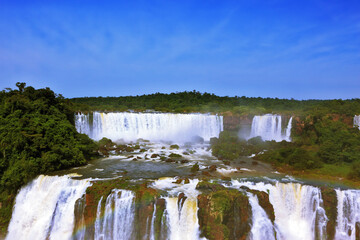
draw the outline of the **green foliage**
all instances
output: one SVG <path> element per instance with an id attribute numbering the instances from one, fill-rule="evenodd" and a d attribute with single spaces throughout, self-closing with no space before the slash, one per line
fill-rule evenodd
<path id="1" fill-rule="evenodd" d="M 228 131 L 224 131 L 220 133 L 219 138 L 212 138 L 211 140 L 212 154 L 217 157 L 221 159 L 226 159 L 233 160 L 238 158 L 242 156 L 248 156 L 252 154 L 257 153 L 265 149 L 267 149 L 274 143 L 262 141 L 261 137 L 252 138 L 247 141 L 238 137 L 236 132 Z"/>
<path id="2" fill-rule="evenodd" d="M 96 146 L 94 142 L 85 135 L 78 133 L 73 125 L 73 112 L 71 111 L 67 102 L 61 95 L 57 95 L 48 88 L 35 90 L 33 87 L 26 87 L 26 83 L 17 83 L 18 90 L 0 91 L 0 192 L 4 193 L 1 198 L 0 202 L 5 203 L 6 201 L 5 196 L 13 195 L 20 187 L 39 174 L 48 173 L 53 171 L 86 164 L 87 160 L 93 156 Z"/>
<path id="3" fill-rule="evenodd" d="M 302 100 L 270 98 L 251 98 L 243 96 L 228 97 L 228 96 L 221 97 L 208 93 L 202 93 L 195 91 L 191 91 L 179 92 L 167 94 L 159 93 L 137 96 L 111 97 L 93 97 L 75 98 L 71 99 L 74 111 L 124 111 L 129 110 L 144 111 L 150 109 L 157 111 L 182 113 L 187 112 L 208 112 L 219 113 L 229 111 L 238 115 L 251 115 L 269 113 L 274 112 L 288 114 L 286 113 L 301 115 L 305 115 L 314 113 L 321 114 L 335 113 L 349 115 L 356 113 L 360 113 L 360 99 L 342 100 Z"/>
<path id="4" fill-rule="evenodd" d="M 318 168 L 322 166 L 321 160 L 317 157 L 315 153 L 307 150 L 303 148 L 296 146 L 296 144 L 288 144 L 288 146 L 270 150 L 256 157 L 256 159 L 271 163 L 278 164 L 278 163 L 283 164 L 287 164 L 295 168 L 293 169 L 300 170 L 311 169 Z"/>
<path id="5" fill-rule="evenodd" d="M 350 173 L 349 172 L 348 176 L 350 179 L 360 180 L 360 161 L 357 161 L 352 163 Z"/>

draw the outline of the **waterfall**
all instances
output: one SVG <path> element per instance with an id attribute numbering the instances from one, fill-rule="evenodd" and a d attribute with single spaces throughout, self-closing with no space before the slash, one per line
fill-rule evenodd
<path id="1" fill-rule="evenodd" d="M 189 239 L 199 239 L 199 228 L 197 214 L 197 203 L 196 199 L 187 198 L 184 202 L 182 207 L 178 202 L 178 197 L 166 197 L 166 202 L 167 222 L 169 226 L 169 231 L 170 239 L 174 240 Z"/>
<path id="2" fill-rule="evenodd" d="M 353 123 L 354 127 L 358 127 L 360 131 L 360 115 L 355 115 L 354 118 L 353 122 L 355 123 Z"/>
<path id="3" fill-rule="evenodd" d="M 97 218 L 95 223 L 98 222 L 98 226 L 95 227 L 95 240 L 120 239 L 132 239 L 133 229 L 134 223 L 135 209 L 134 200 L 135 196 L 132 191 L 114 189 L 111 194 L 107 197 L 105 207 L 104 213 L 104 217 L 102 219 L 100 211 L 98 213 Z M 99 205 L 98 206 L 99 211 Z"/>
<path id="4" fill-rule="evenodd" d="M 223 116 L 204 114 L 182 114 L 160 113 L 129 113 L 125 112 L 111 113 L 106 113 L 94 112 L 92 115 L 79 113 L 75 115 L 75 125 L 78 132 L 86 134 L 94 140 L 99 140 L 104 137 L 110 138 L 114 141 L 121 139 L 128 141 L 133 141 L 141 138 L 154 141 L 165 140 L 180 142 L 191 141 L 193 137 L 198 136 L 202 137 L 205 141 L 209 141 L 213 137 L 218 137 L 219 133 L 223 130 Z"/>
<path id="5" fill-rule="evenodd" d="M 16 198 L 13 212 L 6 239 L 10 240 L 15 239 L 70 239 L 73 232 L 74 224 L 74 214 L 75 202 L 84 194 L 86 189 L 91 183 L 87 180 L 72 180 L 69 176 L 53 177 L 41 175 L 26 186 L 21 189 Z"/>
<path id="6" fill-rule="evenodd" d="M 268 141 L 274 140 L 278 142 L 283 140 L 287 141 L 291 141 L 290 134 L 291 136 L 292 118 L 293 117 L 290 118 L 286 128 L 284 132 L 282 126 L 282 116 L 278 115 L 266 114 L 267 115 L 259 116 L 254 116 L 251 127 L 251 132 L 249 138 L 257 137 L 258 136 L 262 137 L 263 140 Z"/>
<path id="7" fill-rule="evenodd" d="M 325 230 L 328 219 L 322 206 L 322 201 L 321 192 L 319 188 L 314 187 L 297 183 L 282 183 L 278 182 L 274 185 L 270 184 L 246 182 L 232 181 L 233 187 L 239 188 L 243 186 L 249 187 L 251 189 L 268 192 L 270 202 L 273 206 L 275 215 L 275 226 L 277 239 L 305 240 L 318 239 L 323 239 L 326 233 Z M 252 229 L 256 233 L 252 233 L 256 236 L 263 233 L 259 233 Z M 263 218 L 263 215 L 259 214 L 257 215 Z M 266 238 L 272 238 L 272 234 Z M 253 221 L 260 221 L 258 218 Z"/>
<path id="8" fill-rule="evenodd" d="M 355 234 L 359 235 L 359 232 L 356 231 L 357 226 L 359 231 L 360 217 L 360 190 L 346 190 L 342 191 L 337 189 L 336 191 L 338 202 L 337 210 L 338 210 L 337 222 L 335 238 L 341 240 L 356 240 Z"/>
<path id="9" fill-rule="evenodd" d="M 274 227 L 271 221 L 264 210 L 259 204 L 258 199 L 254 194 L 249 193 L 247 194 L 252 210 L 252 219 L 251 238 L 253 240 L 261 240 L 265 239 L 270 240 L 275 240 L 275 232 Z"/>
<path id="10" fill-rule="evenodd" d="M 136 193 L 128 190 L 113 189 L 109 195 L 101 197 L 98 202 L 93 203 L 95 218 L 93 227 L 86 228 L 83 209 L 86 209 L 87 199 L 84 195 L 87 189 L 91 184 L 89 180 L 74 180 L 67 176 L 45 176 L 41 175 L 19 191 L 16 200 L 6 239 L 94 239 L 98 240 L 119 239 L 146 239 L 150 240 L 159 239 L 200 239 L 197 196 L 200 192 L 195 189 L 200 180 L 190 179 L 189 183 L 176 183 L 174 178 L 164 178 L 154 181 L 149 187 L 160 190 L 164 196 L 155 200 L 153 210 L 148 213 L 146 221 L 139 221 L 138 206 L 135 202 Z M 251 229 L 249 235 L 249 239 L 254 240 L 266 239 L 273 240 L 303 240 L 328 239 L 326 228 L 328 221 L 323 205 L 321 190 L 315 187 L 298 183 L 282 183 L 275 181 L 273 183 L 255 182 L 233 180 L 230 184 L 224 184 L 225 187 L 238 189 L 247 195 L 252 211 Z M 360 224 L 360 190 L 342 190 L 336 189 L 337 206 L 330 206 L 337 209 L 337 213 L 335 237 L 336 240 L 356 240 L 359 234 Z M 275 220 L 271 221 L 263 205 L 254 191 L 250 192 L 247 188 L 268 193 L 269 201 L 274 210 Z M 146 231 L 136 232 L 138 228 Z M 142 206 L 151 209 L 150 205 Z M 156 205 L 160 199 L 162 204 Z"/>

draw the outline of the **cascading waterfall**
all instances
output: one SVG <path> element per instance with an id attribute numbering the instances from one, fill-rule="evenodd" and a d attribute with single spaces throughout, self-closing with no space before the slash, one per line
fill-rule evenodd
<path id="1" fill-rule="evenodd" d="M 91 184 L 89 180 L 74 180 L 67 176 L 40 176 L 21 189 L 16 198 L 13 214 L 6 239 L 95 239 L 99 240 L 116 239 L 200 239 L 197 198 L 199 193 L 196 187 L 199 180 L 195 179 L 186 184 L 176 184 L 174 178 L 157 179 L 150 187 L 166 193 L 167 197 L 161 197 L 164 203 L 161 215 L 155 201 L 153 209 L 147 216 L 146 226 L 138 226 L 135 199 L 135 192 L 127 190 L 113 189 L 109 195 L 101 198 L 95 203 L 96 215 L 93 227 L 76 234 L 77 228 L 85 225 L 84 218 L 75 215 L 80 214 L 87 204 L 84 197 L 86 190 Z M 249 239 L 255 240 L 262 239 L 286 239 L 295 240 L 328 239 L 326 226 L 328 221 L 323 205 L 321 190 L 315 187 L 298 183 L 284 183 L 244 182 L 233 180 L 231 185 L 224 186 L 238 189 L 247 195 L 251 206 L 252 215 Z M 335 236 L 335 240 L 355 240 L 359 234 L 360 226 L 360 190 L 336 190 L 337 206 L 337 221 Z M 265 192 L 269 195 L 269 200 L 274 209 L 275 219 L 273 223 L 259 201 L 258 196 L 242 187 Z M 140 228 L 146 230 L 140 236 L 135 230 Z M 85 231 L 92 231 L 91 235 L 85 235 Z"/>
<path id="2" fill-rule="evenodd" d="M 86 134 L 94 140 L 99 140 L 104 137 L 109 138 L 114 141 L 121 139 L 128 141 L 133 141 L 141 138 L 154 141 L 165 140 L 180 142 L 191 141 L 193 137 L 198 136 L 202 137 L 205 141 L 209 141 L 211 137 L 218 137 L 219 133 L 223 130 L 223 120 L 222 116 L 205 114 L 182 114 L 160 113 L 129 113 L 125 112 L 113 113 L 107 113 L 93 112 L 92 119 L 90 114 L 86 114 L 79 113 L 75 115 L 75 125 L 78 132 Z"/>
<path id="3" fill-rule="evenodd" d="M 360 229 L 360 190 L 348 190 L 342 191 L 337 189 L 336 191 L 338 202 L 337 211 L 338 209 L 337 224 L 335 238 L 341 240 L 346 240 L 350 239 L 353 240 L 357 239 L 354 234 L 359 234 L 359 232 L 356 233 L 356 229 L 358 232 Z"/>
<path id="4" fill-rule="evenodd" d="M 319 188 L 306 185 L 302 185 L 297 183 L 280 183 L 278 182 L 274 185 L 270 184 L 246 182 L 233 181 L 233 187 L 238 187 L 245 186 L 251 189 L 267 192 L 269 193 L 269 199 L 274 208 L 275 216 L 275 226 L 277 239 L 307 240 L 316 239 L 323 239 L 324 237 L 327 220 L 322 204 L 321 192 Z M 257 232 L 257 230 L 262 231 L 260 228 L 253 228 L 251 233 L 255 236 L 261 236 L 265 232 Z M 271 239 L 273 236 L 273 232 L 269 231 L 270 234 L 264 239 Z M 250 201 L 251 205 L 253 205 L 255 201 Z M 260 221 L 259 219 L 254 219 L 255 222 Z M 260 213 L 258 216 L 263 217 Z"/>
<path id="5" fill-rule="evenodd" d="M 174 197 L 166 198 L 166 210 L 169 229 L 169 235 L 170 239 L 176 240 L 187 239 L 198 239 L 199 237 L 198 221 L 197 216 L 197 203 L 196 199 L 191 199 L 189 198 L 185 200 L 182 206 L 178 202 L 178 198 Z"/>
<path id="6" fill-rule="evenodd" d="M 274 140 L 279 142 L 284 140 L 287 141 L 291 141 L 291 137 L 292 117 L 290 118 L 286 128 L 284 132 L 282 125 L 282 116 L 278 115 L 266 114 L 267 115 L 259 116 L 254 116 L 251 127 L 251 132 L 249 138 L 257 137 L 258 136 L 262 137 L 263 140 L 269 141 Z"/>
<path id="7" fill-rule="evenodd" d="M 255 195 L 251 193 L 247 193 L 252 210 L 252 219 L 253 221 L 251 231 L 251 239 L 254 240 L 261 240 L 265 239 L 270 240 L 275 240 L 275 230 L 273 225 L 271 221 L 264 210 L 259 204 L 258 199 Z"/>
<path id="8" fill-rule="evenodd" d="M 94 235 L 96 240 L 124 239 L 132 239 L 135 212 L 135 208 L 134 201 L 135 196 L 132 191 L 114 189 L 111 194 L 107 197 L 105 206 L 104 215 L 105 216 L 101 217 L 101 199 L 98 206 L 97 217 L 95 223 L 95 233 Z"/>
<path id="9" fill-rule="evenodd" d="M 353 123 L 354 127 L 358 127 L 360 131 L 360 115 L 355 115 L 354 118 Z"/>
<path id="10" fill-rule="evenodd" d="M 16 198 L 13 212 L 6 239 L 10 240 L 17 239 L 70 239 L 73 232 L 74 224 L 74 209 L 76 200 L 80 198 L 91 183 L 87 180 L 73 180 L 67 176 L 58 177 L 58 176 L 53 177 L 40 175 L 39 177 L 26 186 L 21 189 Z"/>

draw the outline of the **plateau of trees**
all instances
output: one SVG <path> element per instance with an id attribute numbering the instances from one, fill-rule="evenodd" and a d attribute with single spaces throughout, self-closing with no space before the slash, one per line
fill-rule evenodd
<path id="1" fill-rule="evenodd" d="M 208 112 L 217 113 L 230 112 L 237 115 L 252 114 L 261 114 L 274 112 L 279 113 L 301 114 L 315 112 L 318 114 L 326 114 L 333 113 L 350 115 L 356 112 L 360 112 L 360 99 L 340 100 L 342 99 L 326 100 L 302 100 L 286 99 L 236 96 L 232 97 L 224 96 L 223 97 L 208 93 L 201 93 L 194 90 L 167 94 L 159 93 L 136 96 L 108 97 L 91 97 L 73 98 L 71 99 L 73 111 L 80 111 L 84 112 L 93 111 L 125 111 L 130 110 L 139 111 L 143 111 L 151 109 L 156 111 L 185 113 L 192 112 Z"/>
<path id="2" fill-rule="evenodd" d="M 76 130 L 73 124 L 74 115 L 69 106 L 70 103 L 60 95 L 58 95 L 48 88 L 40 89 L 35 89 L 32 87 L 26 87 L 26 83 L 16 83 L 17 89 L 7 89 L 0 92 L 0 201 L 1 205 L 0 210 L 0 227 L 4 228 L 7 224 L 11 216 L 12 206 L 16 192 L 19 188 L 38 175 L 75 166 L 84 165 L 96 152 L 96 144 L 84 134 L 79 134 Z"/>

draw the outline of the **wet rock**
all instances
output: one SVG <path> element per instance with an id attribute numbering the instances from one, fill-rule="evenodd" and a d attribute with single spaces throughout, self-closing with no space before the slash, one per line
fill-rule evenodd
<path id="1" fill-rule="evenodd" d="M 137 158 L 133 158 L 132 162 L 133 161 L 138 161 L 138 159 Z"/>
<path id="2" fill-rule="evenodd" d="M 182 209 L 183 206 L 187 198 L 184 193 L 180 193 L 178 196 L 178 203 L 177 201 L 178 205 L 178 209 Z"/>
<path id="3" fill-rule="evenodd" d="M 201 173 L 205 176 L 206 176 L 210 177 L 211 175 L 208 171 L 204 171 Z"/>
<path id="4" fill-rule="evenodd" d="M 206 193 L 213 192 L 226 189 L 223 185 L 215 183 L 211 183 L 207 181 L 202 181 L 197 184 L 196 189 Z"/>
<path id="5" fill-rule="evenodd" d="M 247 191 L 252 193 L 257 196 L 259 204 L 265 211 L 267 214 L 270 220 L 274 223 L 275 219 L 275 215 L 273 206 L 270 202 L 269 198 L 269 194 L 265 192 L 256 190 L 252 190 L 248 189 Z"/>
<path id="6" fill-rule="evenodd" d="M 251 208 L 247 196 L 237 190 L 231 189 L 226 189 L 206 194 L 202 194 L 198 196 L 198 206 L 199 208 L 198 213 L 199 223 L 201 231 L 201 236 L 211 240 L 226 239 L 247 239 L 249 233 L 251 229 Z"/>
<path id="7" fill-rule="evenodd" d="M 209 172 L 215 172 L 217 168 L 217 166 L 215 165 L 211 165 L 209 168 Z"/>
<path id="8" fill-rule="evenodd" d="M 337 197 L 336 192 L 334 189 L 327 187 L 321 187 L 321 193 L 323 201 L 323 205 L 325 210 L 326 216 L 327 216 L 329 220 L 327 223 L 326 227 L 327 235 L 327 239 L 334 239 L 335 235 L 335 231 L 337 222 Z"/>
<path id="9" fill-rule="evenodd" d="M 164 161 L 170 163 L 172 162 L 176 162 L 174 159 L 168 158 Z"/>
<path id="10" fill-rule="evenodd" d="M 226 160 L 223 160 L 223 163 L 226 165 L 230 165 L 230 161 Z"/>
<path id="11" fill-rule="evenodd" d="M 137 156 L 137 159 L 139 160 L 143 159 L 139 156 Z"/>
<path id="12" fill-rule="evenodd" d="M 174 145 L 170 145 L 170 149 L 172 150 L 173 149 L 179 149 L 179 146 L 176 144 L 172 144 Z"/>
<path id="13" fill-rule="evenodd" d="M 257 165 L 260 164 L 256 161 L 252 161 L 252 165 Z"/>
<path id="14" fill-rule="evenodd" d="M 180 163 L 182 164 L 189 163 L 189 160 L 183 159 L 185 160 L 181 160 Z"/>
<path id="15" fill-rule="evenodd" d="M 147 150 L 143 148 L 142 150 L 141 148 L 139 152 L 142 153 L 147 151 Z"/>
<path id="16" fill-rule="evenodd" d="M 152 153 L 151 158 L 156 158 L 160 156 L 157 154 L 153 154 Z"/>
<path id="17" fill-rule="evenodd" d="M 199 171 L 199 166 L 197 162 L 196 164 L 191 167 L 191 172 L 195 172 Z"/>
<path id="18" fill-rule="evenodd" d="M 134 152 L 134 148 L 130 146 L 127 146 L 125 150 L 127 152 Z"/>
<path id="19" fill-rule="evenodd" d="M 172 153 L 168 156 L 171 158 L 181 158 L 182 156 L 180 154 Z"/>
<path id="20" fill-rule="evenodd" d="M 225 181 L 231 181 L 231 178 L 230 177 L 222 176 L 221 179 Z"/>

